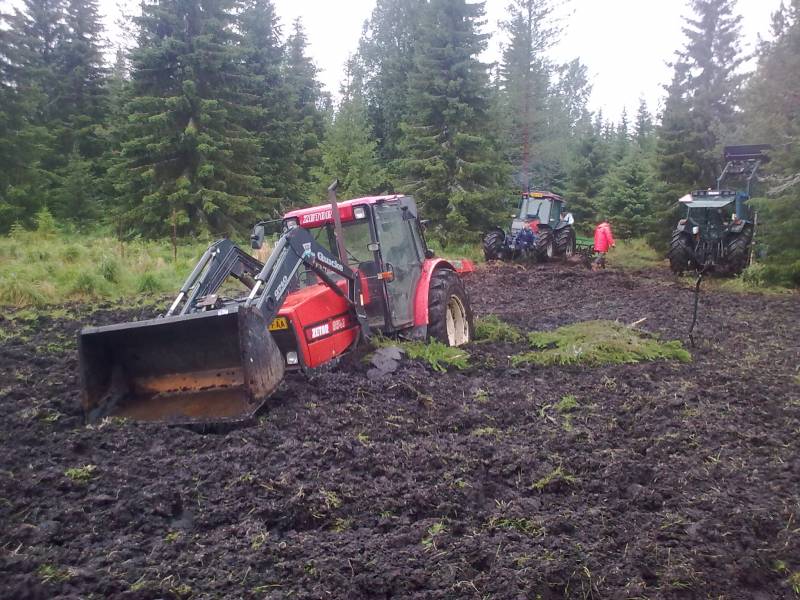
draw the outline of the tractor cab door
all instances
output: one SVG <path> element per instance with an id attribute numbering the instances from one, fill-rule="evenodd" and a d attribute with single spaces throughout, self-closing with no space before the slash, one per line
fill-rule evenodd
<path id="1" fill-rule="evenodd" d="M 392 281 L 386 281 L 385 285 L 390 325 L 395 330 L 413 324 L 414 312 L 414 301 L 416 288 L 421 276 L 423 258 L 416 219 L 407 208 L 395 203 L 379 203 L 374 206 L 375 223 L 384 271 L 391 271 L 393 275 Z"/>
<path id="2" fill-rule="evenodd" d="M 367 292 L 366 296 L 368 299 L 364 307 L 370 327 L 381 329 L 386 323 L 386 308 L 385 297 L 382 282 L 378 279 L 380 260 L 380 253 L 372 249 L 376 236 L 369 219 L 362 219 L 357 221 L 343 224 L 343 235 L 348 265 L 351 269 L 356 270 L 363 276 L 362 286 L 366 283 Z M 336 249 L 336 244 L 332 241 L 332 247 Z"/>

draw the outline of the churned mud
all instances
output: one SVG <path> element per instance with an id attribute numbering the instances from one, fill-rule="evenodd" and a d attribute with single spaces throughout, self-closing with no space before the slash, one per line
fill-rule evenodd
<path id="1" fill-rule="evenodd" d="M 800 585 L 800 349 L 798 296 L 739 295 L 711 292 L 702 297 L 692 363 L 656 362 L 612 367 L 510 367 L 509 356 L 526 350 L 525 342 L 470 345 L 471 368 L 441 374 L 406 360 L 395 373 L 375 381 L 367 377 L 368 364 L 356 356 L 310 380 L 291 378 L 250 426 L 212 434 L 115 420 L 85 428 L 79 406 L 75 336 L 80 326 L 151 317 L 157 309 L 70 306 L 60 315 L 27 319 L 13 313 L 0 320 L 0 598 L 719 598 L 793 598 L 792 581 Z M 470 277 L 468 287 L 477 316 L 494 314 L 528 332 L 589 319 L 618 319 L 670 339 L 685 339 L 691 317 L 692 291 L 664 272 L 598 272 L 554 264 L 527 268 L 491 264 Z"/>

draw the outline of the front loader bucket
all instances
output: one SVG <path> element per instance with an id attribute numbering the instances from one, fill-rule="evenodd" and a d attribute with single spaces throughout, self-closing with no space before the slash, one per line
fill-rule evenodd
<path id="1" fill-rule="evenodd" d="M 242 420 L 252 416 L 278 386 L 284 376 L 284 359 L 268 330 L 268 324 L 260 310 L 240 306 L 238 310 L 221 310 L 85 329 L 79 335 L 79 356 L 83 406 L 87 422 L 93 422 L 107 416 L 117 416 L 140 420 L 179 424 L 216 423 Z"/>

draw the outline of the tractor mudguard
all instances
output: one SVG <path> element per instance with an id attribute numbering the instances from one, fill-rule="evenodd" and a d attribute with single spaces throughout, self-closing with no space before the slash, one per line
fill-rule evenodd
<path id="1" fill-rule="evenodd" d="M 427 326 L 429 319 L 428 311 L 429 293 L 430 284 L 434 271 L 441 268 L 450 269 L 457 272 L 470 272 L 474 271 L 474 266 L 472 262 L 467 260 L 460 261 L 462 269 L 457 269 L 455 265 L 451 262 L 441 258 L 436 258 L 432 259 L 427 259 L 423 262 L 422 271 L 415 294 L 414 307 L 414 327 Z"/>

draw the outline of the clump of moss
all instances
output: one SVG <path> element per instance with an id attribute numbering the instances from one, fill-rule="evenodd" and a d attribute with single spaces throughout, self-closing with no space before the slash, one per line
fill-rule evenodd
<path id="1" fill-rule="evenodd" d="M 475 325 L 475 340 L 494 342 L 511 342 L 515 343 L 521 341 L 523 336 L 519 329 L 512 325 L 501 320 L 495 315 L 486 315 L 488 316 L 477 319 Z"/>
<path id="2" fill-rule="evenodd" d="M 683 346 L 680 341 L 661 341 L 655 336 L 614 321 L 602 320 L 596 320 L 572 324 L 550 331 L 530 333 L 527 339 L 533 351 L 513 356 L 511 360 L 513 365 L 534 364 L 542 366 L 580 364 L 592 366 L 633 363 L 656 360 L 677 360 L 683 362 L 691 362 L 691 355 Z"/>

